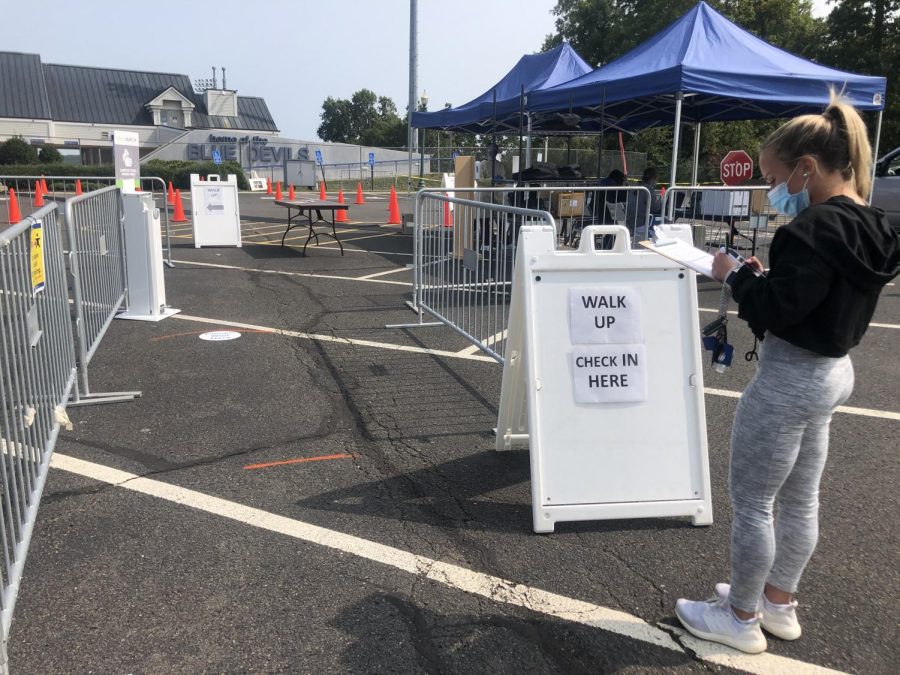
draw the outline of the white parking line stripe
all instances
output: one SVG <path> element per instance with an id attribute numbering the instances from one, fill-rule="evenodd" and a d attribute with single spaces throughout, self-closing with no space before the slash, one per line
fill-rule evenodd
<path id="1" fill-rule="evenodd" d="M 490 346 L 506 338 L 507 330 L 503 330 L 487 338 L 483 341 L 486 345 Z M 478 352 L 480 348 L 476 345 L 472 345 L 459 351 L 457 354 L 464 355 L 472 354 Z"/>
<path id="2" fill-rule="evenodd" d="M 111 485 L 229 519 L 243 524 L 342 552 L 403 571 L 448 587 L 485 598 L 497 603 L 515 606 L 537 613 L 613 633 L 680 653 L 685 651 L 668 633 L 628 613 L 532 587 L 344 533 L 177 486 L 57 453 L 51 457 L 51 467 Z M 718 646 L 709 649 L 699 644 L 696 651 L 703 659 L 755 673 L 766 674 L 777 672 L 831 672 L 803 662 L 770 654 L 750 657 Z"/>
<path id="3" fill-rule="evenodd" d="M 367 280 L 391 274 L 394 274 L 402 272 L 412 271 L 412 268 L 406 267 L 401 267 L 395 269 L 389 270 L 367 275 L 366 276 L 358 277 L 359 280 Z"/>
<path id="4" fill-rule="evenodd" d="M 880 410 L 849 406 L 839 406 L 836 410 L 836 412 L 861 416 L 895 420 L 900 421 L 900 413 Z M 741 392 L 704 387 L 704 393 L 731 398 L 740 398 Z"/>
<path id="5" fill-rule="evenodd" d="M 460 351 L 454 352 L 366 340 L 298 332 L 251 324 L 180 314 L 170 317 L 173 319 L 240 328 L 324 342 L 329 342 L 422 354 L 492 363 L 498 363 L 495 359 L 475 353 L 469 353 L 471 347 Z M 900 413 L 888 411 L 849 406 L 838 406 L 836 412 L 861 416 L 900 421 Z M 707 394 L 739 399 L 741 392 L 705 387 L 703 391 Z"/>
<path id="6" fill-rule="evenodd" d="M 343 251 L 345 252 L 391 256 L 397 256 L 412 257 L 413 253 L 362 249 L 345 246 Z M 274 246 L 281 246 L 280 242 L 264 241 L 246 241 L 247 244 L 255 245 Z M 333 250 L 337 251 L 337 249 L 333 249 L 326 247 L 317 247 L 321 250 L 329 251 Z M 285 241 L 290 241 L 290 237 Z M 298 245 L 296 248 L 300 248 Z"/>
<path id="7" fill-rule="evenodd" d="M 900 325 L 892 324 L 871 322 L 868 326 L 873 327 L 892 329 L 900 329 Z M 704 308 L 700 307 L 702 308 L 698 308 L 700 312 L 717 313 L 718 311 L 717 309 L 709 308 Z M 737 315 L 738 311 L 730 310 L 728 312 L 729 315 Z"/>
<path id="8" fill-rule="evenodd" d="M 371 283 L 376 283 L 405 286 L 412 286 L 411 282 L 404 282 L 385 280 L 380 280 L 370 279 L 366 277 L 355 277 L 309 273 L 292 272 L 288 271 L 270 270 L 229 265 L 182 260 L 173 260 L 173 263 L 177 263 L 183 265 L 193 265 L 250 272 L 257 273 L 304 277 L 342 280 L 349 281 L 371 281 Z"/>
<path id="9" fill-rule="evenodd" d="M 340 337 L 329 335 L 315 334 L 268 327 L 256 325 L 181 314 L 172 316 L 185 321 L 246 329 L 321 342 L 328 342 L 390 350 L 478 361 L 496 362 L 492 357 L 479 355 L 470 355 L 462 356 L 454 352 L 366 340 Z"/>

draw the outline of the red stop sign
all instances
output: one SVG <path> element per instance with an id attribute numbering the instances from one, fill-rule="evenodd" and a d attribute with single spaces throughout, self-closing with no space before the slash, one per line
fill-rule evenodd
<path id="1" fill-rule="evenodd" d="M 751 179 L 753 172 L 753 160 L 744 150 L 733 150 L 728 152 L 721 162 L 720 167 L 721 180 L 726 185 L 732 186 L 741 184 Z"/>

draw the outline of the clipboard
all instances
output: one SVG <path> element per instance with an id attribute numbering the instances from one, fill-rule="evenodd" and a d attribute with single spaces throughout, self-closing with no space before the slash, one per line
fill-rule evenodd
<path id="1" fill-rule="evenodd" d="M 712 267 L 714 256 L 706 251 L 694 247 L 680 240 L 672 239 L 664 239 L 654 243 L 648 240 L 640 241 L 640 245 L 654 252 L 678 263 L 713 280 Z"/>

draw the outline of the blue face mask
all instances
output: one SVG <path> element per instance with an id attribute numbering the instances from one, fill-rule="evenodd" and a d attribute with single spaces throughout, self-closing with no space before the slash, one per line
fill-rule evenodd
<path id="1" fill-rule="evenodd" d="M 777 185 L 768 192 L 768 199 L 773 208 L 777 211 L 787 216 L 792 217 L 796 216 L 807 208 L 810 204 L 809 195 L 807 189 L 808 177 L 801 191 L 795 194 L 790 194 L 787 184 L 795 172 L 792 172 L 787 181 L 781 183 Z"/>

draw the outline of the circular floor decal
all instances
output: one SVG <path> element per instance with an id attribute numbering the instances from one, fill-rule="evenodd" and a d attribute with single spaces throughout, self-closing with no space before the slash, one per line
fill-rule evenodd
<path id="1" fill-rule="evenodd" d="M 200 340 L 213 341 L 224 341 L 236 339 L 242 335 L 238 332 L 232 331 L 212 331 L 199 335 Z"/>

